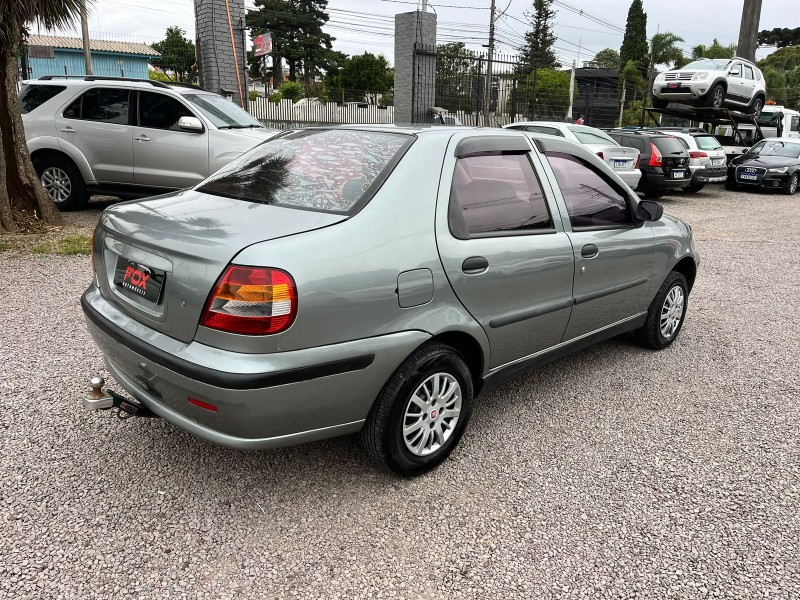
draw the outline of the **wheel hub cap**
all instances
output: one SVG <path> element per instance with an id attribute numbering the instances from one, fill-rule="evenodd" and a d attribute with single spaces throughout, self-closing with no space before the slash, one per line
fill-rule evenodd
<path id="1" fill-rule="evenodd" d="M 684 310 L 684 301 L 685 299 L 683 289 L 679 286 L 675 286 L 669 292 L 666 297 L 662 308 L 660 320 L 660 331 L 662 336 L 666 339 L 670 339 L 675 333 L 679 327 Z"/>
<path id="2" fill-rule="evenodd" d="M 41 182 L 43 186 L 52 200 L 57 203 L 64 202 L 69 198 L 71 191 L 71 182 L 68 176 L 64 171 L 57 167 L 49 167 L 42 172 L 41 177 Z"/>
<path id="3" fill-rule="evenodd" d="M 410 398 L 405 409 L 403 423 L 403 438 L 407 449 L 416 456 L 427 456 L 439 450 L 452 434 L 459 419 L 462 405 L 461 389 L 457 379 L 448 373 L 437 373 L 430 376 L 419 385 Z"/>

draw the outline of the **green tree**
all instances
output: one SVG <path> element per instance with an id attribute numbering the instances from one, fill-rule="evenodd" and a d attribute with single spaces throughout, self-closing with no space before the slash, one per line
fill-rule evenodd
<path id="1" fill-rule="evenodd" d="M 303 96 L 304 89 L 302 83 L 289 81 L 279 85 L 278 91 L 283 99 L 288 99 L 294 102 L 300 100 Z"/>
<path id="2" fill-rule="evenodd" d="M 282 67 L 284 59 L 289 67 L 289 79 L 296 82 L 298 69 L 302 68 L 305 80 L 311 82 L 323 66 L 334 39 L 321 29 L 330 18 L 326 12 L 327 0 L 255 0 L 256 9 L 247 12 L 246 21 L 254 36 L 268 32 L 272 32 L 273 54 L 273 82 L 278 85 L 283 79 Z"/>
<path id="3" fill-rule="evenodd" d="M 655 34 L 651 39 L 648 56 L 647 81 L 646 100 L 652 92 L 652 83 L 656 75 L 656 67 L 659 65 L 675 65 L 675 63 L 681 64 L 684 58 L 683 53 L 677 45 L 685 40 L 681 37 L 669 32 Z"/>
<path id="4" fill-rule="evenodd" d="M 35 171 L 26 143 L 17 91 L 17 58 L 27 35 L 26 25 L 37 22 L 47 29 L 63 29 L 71 27 L 79 13 L 86 8 L 86 0 L 14 0 L 0 2 L 0 100 L 5 108 L 0 111 L 0 232 L 18 232 L 21 222 L 58 224 L 63 221 L 60 213 L 43 188 Z"/>
<path id="5" fill-rule="evenodd" d="M 516 104 L 532 106 L 536 109 L 527 116 L 531 119 L 540 118 L 561 120 L 565 117 L 569 104 L 569 90 L 570 76 L 569 72 L 552 69 L 539 69 L 535 75 L 537 80 L 534 85 L 534 73 L 530 74 L 522 84 L 518 86 L 514 92 Z"/>
<path id="6" fill-rule="evenodd" d="M 477 74 L 477 66 L 476 55 L 473 51 L 466 49 L 464 42 L 451 42 L 437 46 L 436 76 L 435 105 L 447 109 L 452 112 L 458 110 L 471 111 L 476 109 L 476 98 L 473 92 L 473 87 Z"/>
<path id="7" fill-rule="evenodd" d="M 648 58 L 649 50 L 646 31 L 647 25 L 647 15 L 643 9 L 642 0 L 633 0 L 629 9 L 627 19 L 625 32 L 622 45 L 620 51 L 620 65 L 627 65 L 630 60 L 637 66 L 642 74 L 646 73 L 646 68 L 649 63 Z"/>
<path id="8" fill-rule="evenodd" d="M 393 70 L 389 67 L 387 59 L 383 56 L 364 52 L 363 54 L 350 57 L 342 67 L 338 79 L 339 87 L 360 92 L 369 99 L 370 103 L 377 104 L 377 95 L 388 91 L 393 85 Z"/>
<path id="9" fill-rule="evenodd" d="M 767 45 L 776 46 L 780 48 L 791 46 L 800 45 L 800 28 L 789 29 L 787 28 L 776 28 L 771 30 L 763 30 L 759 32 L 757 40 L 759 45 Z"/>
<path id="10" fill-rule="evenodd" d="M 767 93 L 767 99 L 773 101 L 777 104 L 783 105 L 787 105 L 787 84 L 785 72 L 767 66 L 763 71 Z"/>
<path id="11" fill-rule="evenodd" d="M 165 71 L 173 71 L 177 80 L 186 82 L 196 61 L 194 43 L 185 36 L 186 32 L 178 26 L 169 26 L 166 31 L 164 40 L 155 43 L 151 46 L 162 55 L 158 58 L 152 60 L 153 64 Z"/>
<path id="12" fill-rule="evenodd" d="M 608 69 L 619 69 L 620 65 L 620 55 L 617 51 L 610 48 L 606 48 L 598 52 L 591 61 L 597 64 L 599 68 Z"/>
<path id="13" fill-rule="evenodd" d="M 553 49 L 554 44 L 557 38 L 553 30 L 553 23 L 556 13 L 552 8 L 552 0 L 533 0 L 532 12 L 526 10 L 525 15 L 530 20 L 530 27 L 524 36 L 524 44 L 519 49 L 522 60 L 526 63 L 520 74 L 525 76 L 537 69 L 556 69 L 561 66 Z"/>
<path id="14" fill-rule="evenodd" d="M 796 46 L 782 47 L 757 63 L 764 73 L 767 93 L 767 99 L 794 109 L 800 109 L 800 47 Z"/>
<path id="15" fill-rule="evenodd" d="M 712 44 L 708 46 L 701 44 L 693 47 L 692 52 L 692 58 L 695 59 L 703 58 L 716 59 L 729 59 L 736 55 L 737 44 L 722 45 L 717 38 L 714 38 Z"/>

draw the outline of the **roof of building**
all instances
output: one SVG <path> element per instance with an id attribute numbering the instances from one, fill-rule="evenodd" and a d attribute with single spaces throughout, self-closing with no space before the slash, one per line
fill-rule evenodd
<path id="1" fill-rule="evenodd" d="M 149 56 L 160 56 L 160 53 L 150 46 L 144 43 L 111 41 L 90 39 L 90 49 L 94 51 L 105 52 L 111 52 Z M 71 37 L 42 35 L 30 35 L 27 42 L 29 46 L 49 46 L 55 48 L 83 50 L 82 38 Z"/>

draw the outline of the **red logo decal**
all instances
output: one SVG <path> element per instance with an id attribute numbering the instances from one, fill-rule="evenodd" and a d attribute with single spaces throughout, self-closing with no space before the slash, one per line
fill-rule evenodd
<path id="1" fill-rule="evenodd" d="M 431 411 L 430 416 L 431 419 L 435 419 L 437 417 L 438 411 L 435 409 Z"/>
<path id="2" fill-rule="evenodd" d="M 137 269 L 132 266 L 128 266 L 123 279 L 124 282 L 130 281 L 131 284 L 143 290 L 146 290 L 146 283 L 152 274 Z"/>

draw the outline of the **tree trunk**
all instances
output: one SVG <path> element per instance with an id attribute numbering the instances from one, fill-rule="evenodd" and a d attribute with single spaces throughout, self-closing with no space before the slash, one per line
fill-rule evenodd
<path id="1" fill-rule="evenodd" d="M 0 232 L 16 232 L 20 229 L 14 219 L 14 210 L 49 224 L 59 224 L 63 222 L 61 214 L 43 188 L 35 171 L 27 148 L 17 94 L 16 82 L 17 64 L 16 51 L 3 47 L 0 53 Z"/>

